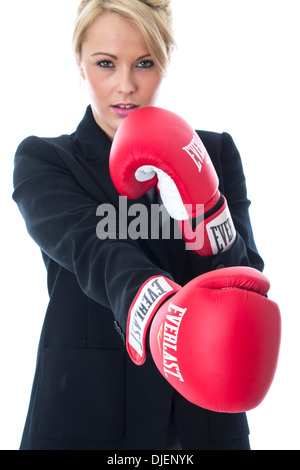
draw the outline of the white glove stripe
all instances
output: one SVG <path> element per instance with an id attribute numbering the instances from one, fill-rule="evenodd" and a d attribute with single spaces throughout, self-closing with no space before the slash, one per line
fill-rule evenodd
<path id="1" fill-rule="evenodd" d="M 178 220 L 188 220 L 189 216 L 186 209 L 184 205 L 180 194 L 176 185 L 174 181 L 167 173 L 160 169 L 154 166 L 145 165 L 139 168 L 135 173 L 135 177 L 138 181 L 143 182 L 147 181 L 152 179 L 156 174 L 158 179 L 158 183 L 157 187 L 164 205 L 168 213 L 173 219 Z"/>

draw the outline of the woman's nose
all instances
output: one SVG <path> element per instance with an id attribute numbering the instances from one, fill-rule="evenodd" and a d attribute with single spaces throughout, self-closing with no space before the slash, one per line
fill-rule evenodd
<path id="1" fill-rule="evenodd" d="M 117 83 L 117 89 L 118 93 L 125 95 L 129 95 L 133 93 L 136 89 L 136 86 L 133 74 L 134 75 L 132 71 L 126 68 L 127 69 L 120 70 L 118 74 Z"/>

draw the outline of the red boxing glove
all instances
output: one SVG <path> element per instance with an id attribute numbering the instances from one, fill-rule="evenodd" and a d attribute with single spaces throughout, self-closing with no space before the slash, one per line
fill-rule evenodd
<path id="1" fill-rule="evenodd" d="M 189 401 L 205 409 L 218 412 L 237 413 L 251 410 L 259 405 L 265 397 L 272 383 L 276 370 L 280 346 L 281 328 L 281 317 L 277 304 L 265 297 L 269 289 L 269 282 L 259 271 L 244 267 L 222 269 L 205 274 L 193 280 L 160 307 L 153 320 L 150 331 L 150 346 L 152 355 L 157 367 L 170 384 Z"/>
<path id="2" fill-rule="evenodd" d="M 179 225 L 188 248 L 202 256 L 217 254 L 230 249 L 236 238 L 236 233 L 226 201 L 218 190 L 219 180 L 208 154 L 200 138 L 187 122 L 172 112 L 154 107 L 140 109 L 129 115 L 121 124 L 115 136 L 110 153 L 110 173 L 115 186 L 120 194 L 131 199 L 138 199 L 156 184 L 165 207 L 171 217 L 179 221 Z M 196 225 L 195 231 L 191 226 Z"/>

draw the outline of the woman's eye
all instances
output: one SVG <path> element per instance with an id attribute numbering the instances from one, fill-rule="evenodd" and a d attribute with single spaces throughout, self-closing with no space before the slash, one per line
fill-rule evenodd
<path id="1" fill-rule="evenodd" d="M 138 65 L 139 68 L 146 68 L 144 69 L 150 68 L 154 66 L 154 62 L 150 60 L 147 60 L 140 62 Z"/>
<path id="2" fill-rule="evenodd" d="M 98 62 L 97 61 L 97 65 L 102 68 L 110 68 L 114 67 L 114 65 L 111 61 L 107 60 L 103 60 Z"/>

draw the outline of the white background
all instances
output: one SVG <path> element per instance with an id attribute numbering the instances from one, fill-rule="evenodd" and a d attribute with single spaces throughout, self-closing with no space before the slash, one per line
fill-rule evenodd
<path id="1" fill-rule="evenodd" d="M 299 45 L 299 0 L 173 0 L 175 28 L 178 47 L 158 104 L 182 115 L 196 128 L 220 132 L 227 131 L 232 135 L 241 154 L 247 179 L 249 197 L 252 201 L 251 216 L 257 244 L 266 264 L 265 272 L 272 282 L 271 297 L 280 304 L 283 320 L 283 339 L 278 371 L 271 391 L 261 406 L 248 414 L 251 430 L 252 449 L 300 449 L 299 419 L 300 371 L 299 252 L 300 241 L 298 181 L 299 163 Z M 46 274 L 38 248 L 29 237 L 17 208 L 11 199 L 13 159 L 17 144 L 29 135 L 50 136 L 73 132 L 83 116 L 88 100 L 80 84 L 71 48 L 72 31 L 78 0 L 18 0 L 10 1 L 0 0 L 1 12 L 0 18 L 1 76 L 0 96 L 1 140 L 1 233 L 0 398 L 0 449 L 17 449 L 20 442 L 32 384 L 38 341 L 47 303 Z"/>

